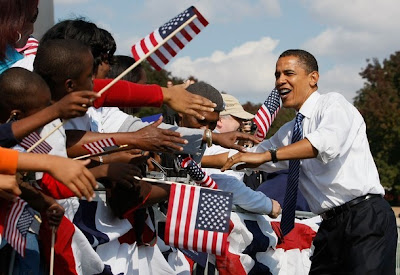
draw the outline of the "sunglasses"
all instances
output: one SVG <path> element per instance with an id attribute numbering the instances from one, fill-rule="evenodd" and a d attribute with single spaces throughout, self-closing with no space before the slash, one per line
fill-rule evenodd
<path id="1" fill-rule="evenodd" d="M 30 21 L 32 24 L 35 23 L 38 17 L 39 11 L 39 9 L 37 8 L 35 13 L 31 20 Z"/>

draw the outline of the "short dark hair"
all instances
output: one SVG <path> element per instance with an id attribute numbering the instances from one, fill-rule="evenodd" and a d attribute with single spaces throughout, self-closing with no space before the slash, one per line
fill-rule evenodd
<path id="1" fill-rule="evenodd" d="M 90 47 L 95 61 L 94 67 L 95 71 L 102 61 L 107 61 L 111 64 L 112 63 L 114 54 L 116 50 L 116 44 L 114 39 L 108 31 L 97 27 L 94 23 L 90 22 L 83 18 L 73 19 L 61 21 L 49 29 L 43 36 L 40 42 L 43 43 L 49 40 L 58 39 L 73 39 L 78 40 L 82 43 Z"/>
<path id="2" fill-rule="evenodd" d="M 304 50 L 298 49 L 290 49 L 285 51 L 278 57 L 280 58 L 290 56 L 294 56 L 298 58 L 303 67 L 306 71 L 308 74 L 314 71 L 318 71 L 318 65 L 317 61 L 314 56 L 310 53 Z"/>
<path id="3" fill-rule="evenodd" d="M 35 72 L 39 74 L 46 82 L 50 89 L 53 95 L 54 91 L 58 86 L 63 85 L 67 79 L 78 79 L 83 72 L 87 65 L 82 62 L 82 56 L 85 54 L 91 54 L 90 48 L 77 40 L 67 39 L 64 40 L 57 39 L 53 40 L 49 40 L 39 45 L 33 66 Z"/>
<path id="4" fill-rule="evenodd" d="M 113 59 L 113 63 L 107 77 L 111 78 L 115 78 L 135 63 L 135 59 L 129 56 L 121 55 L 116 55 Z M 137 66 L 122 78 L 122 80 L 126 80 L 131 82 L 136 83 L 140 81 L 142 77 L 142 73 L 143 69 L 141 64 L 138 64 Z"/>
<path id="5" fill-rule="evenodd" d="M 50 91 L 44 80 L 37 74 L 23 68 L 13 67 L 3 72 L 0 76 L 0 114 L 1 122 L 4 122 L 8 117 L 12 110 L 16 109 L 27 112 L 37 107 L 35 101 L 39 93 L 46 90 Z"/>
<path id="6" fill-rule="evenodd" d="M 214 111 L 220 112 L 224 110 L 225 108 L 223 99 L 220 92 L 215 88 L 206 82 L 201 81 L 190 85 L 187 87 L 187 91 L 191 92 L 191 93 L 199 95 L 204 97 L 210 100 L 217 105 L 214 109 Z"/>

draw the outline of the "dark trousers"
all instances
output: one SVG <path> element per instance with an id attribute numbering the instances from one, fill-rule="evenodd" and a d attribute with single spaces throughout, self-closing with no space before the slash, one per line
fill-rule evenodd
<path id="1" fill-rule="evenodd" d="M 387 275 L 391 274 L 395 274 L 395 266 L 397 239 L 397 229 L 395 216 L 389 204 L 382 197 L 374 197 L 356 205 L 329 220 L 323 220 L 318 231 L 313 243 L 315 247 L 313 255 L 311 258 L 312 263 L 309 274 L 383 274 Z"/>

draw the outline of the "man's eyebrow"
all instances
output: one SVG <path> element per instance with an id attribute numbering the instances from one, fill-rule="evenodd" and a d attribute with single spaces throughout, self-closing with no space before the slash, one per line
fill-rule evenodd
<path id="1" fill-rule="evenodd" d="M 286 74 L 287 73 L 293 73 L 296 71 L 290 69 L 282 71 Z"/>

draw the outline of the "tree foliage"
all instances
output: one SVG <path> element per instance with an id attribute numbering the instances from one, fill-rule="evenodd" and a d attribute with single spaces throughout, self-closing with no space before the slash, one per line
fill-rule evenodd
<path id="1" fill-rule="evenodd" d="M 367 133 L 370 144 L 371 151 L 378 168 L 382 185 L 388 190 L 393 190 L 400 191 L 400 98 L 400 52 L 396 52 L 386 59 L 381 64 L 377 59 L 367 60 L 368 65 L 360 74 L 365 81 L 363 88 L 357 92 L 354 104 L 363 116 L 367 126 Z"/>

